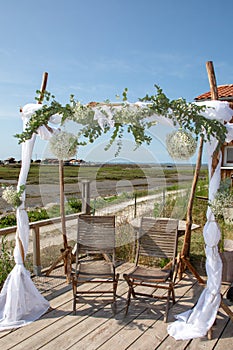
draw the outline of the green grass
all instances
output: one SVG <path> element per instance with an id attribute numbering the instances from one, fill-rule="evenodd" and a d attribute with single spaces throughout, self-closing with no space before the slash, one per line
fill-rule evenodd
<path id="1" fill-rule="evenodd" d="M 128 165 L 122 164 L 110 165 L 94 166 L 64 166 L 64 173 L 65 183 L 75 183 L 79 179 L 85 179 L 101 181 L 108 180 L 126 180 L 141 179 L 149 177 L 156 178 L 165 178 L 177 182 L 177 178 L 178 174 L 192 175 L 193 171 L 191 167 L 179 168 L 170 168 L 168 169 L 160 167 L 151 167 L 143 165 L 140 166 L 136 165 Z M 59 182 L 59 169 L 58 165 L 43 165 L 32 163 L 29 171 L 27 183 L 30 184 L 37 184 L 42 181 L 42 183 L 50 183 L 55 181 Z M 9 165 L 0 165 L 0 178 L 3 183 L 6 180 L 13 180 L 17 181 L 20 170 L 20 164 L 13 164 Z M 206 169 L 204 168 L 201 172 L 201 177 L 206 176 Z"/>

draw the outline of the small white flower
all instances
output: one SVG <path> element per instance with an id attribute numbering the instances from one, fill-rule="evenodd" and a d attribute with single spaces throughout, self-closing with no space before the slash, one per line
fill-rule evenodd
<path id="1" fill-rule="evenodd" d="M 51 151 L 58 159 L 63 160 L 71 158 L 75 156 L 77 151 L 77 139 L 75 135 L 71 133 L 63 131 L 59 131 L 61 132 L 57 132 L 49 139 L 50 149 Z"/>
<path id="2" fill-rule="evenodd" d="M 5 188 L 3 192 L 2 197 L 6 202 L 14 207 L 19 207 L 21 204 L 22 203 L 21 196 L 25 188 L 26 187 L 22 185 L 21 187 L 20 185 L 20 189 L 17 193 L 17 189 L 16 191 L 13 186 L 9 186 Z"/>
<path id="3" fill-rule="evenodd" d="M 170 156 L 175 159 L 187 160 L 188 159 L 195 154 L 195 153 L 197 146 L 197 141 L 193 138 L 192 134 L 186 131 L 182 130 L 177 130 L 179 131 L 174 131 L 171 133 L 167 135 L 166 142 L 167 149 Z"/>
<path id="4" fill-rule="evenodd" d="M 228 190 L 221 192 L 221 190 L 218 190 L 214 198 L 209 204 L 210 207 L 212 211 L 216 218 L 216 219 L 221 218 L 224 214 L 224 209 L 233 207 L 233 194 Z"/>

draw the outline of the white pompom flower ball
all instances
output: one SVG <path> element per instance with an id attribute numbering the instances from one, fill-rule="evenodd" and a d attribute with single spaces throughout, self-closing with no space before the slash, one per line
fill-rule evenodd
<path id="1" fill-rule="evenodd" d="M 195 138 L 193 137 L 191 133 L 184 130 L 177 130 L 167 135 L 166 140 L 166 142 L 167 150 L 169 154 L 173 159 L 182 160 L 187 160 L 195 154 L 197 146 L 197 142 Z"/>
<path id="2" fill-rule="evenodd" d="M 66 160 L 75 156 L 77 152 L 77 143 L 78 145 L 77 137 L 73 134 L 69 132 L 64 131 L 60 131 L 58 132 L 57 132 L 50 138 L 49 143 L 51 152 L 60 160 Z"/>

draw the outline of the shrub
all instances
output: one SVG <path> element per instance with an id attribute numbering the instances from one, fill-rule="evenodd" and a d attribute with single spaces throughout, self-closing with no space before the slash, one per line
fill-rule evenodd
<path id="1" fill-rule="evenodd" d="M 16 217 L 14 213 L 10 213 L 12 214 L 8 214 L 4 216 L 0 219 L 0 228 L 3 228 L 11 226 L 15 226 L 16 224 Z"/>
<path id="2" fill-rule="evenodd" d="M 34 210 L 30 210 L 26 213 L 28 213 L 29 222 L 33 222 L 47 219 L 49 218 L 49 216 L 46 210 L 42 208 L 39 208 Z"/>
<path id="3" fill-rule="evenodd" d="M 74 197 L 72 197 L 68 199 L 68 204 L 71 209 L 73 209 L 74 212 L 81 212 L 82 208 L 82 204 L 81 200 L 78 199 Z"/>

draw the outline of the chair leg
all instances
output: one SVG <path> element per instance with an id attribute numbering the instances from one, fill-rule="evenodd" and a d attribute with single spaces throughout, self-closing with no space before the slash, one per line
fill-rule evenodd
<path id="1" fill-rule="evenodd" d="M 167 300 L 165 313 L 164 318 L 164 322 L 167 322 L 168 318 L 169 306 L 171 297 L 172 295 L 172 301 L 174 306 L 175 302 L 175 297 L 174 286 L 172 282 L 170 285 L 170 287 L 168 291 Z"/>
<path id="2" fill-rule="evenodd" d="M 131 300 L 131 296 L 133 288 L 130 286 L 129 287 L 127 299 L 126 309 L 125 312 L 125 317 L 128 313 L 128 311 Z"/>
<path id="3" fill-rule="evenodd" d="M 175 297 L 174 286 L 172 286 L 171 289 L 172 296 L 173 306 L 175 303 Z"/>
<path id="4" fill-rule="evenodd" d="M 116 274 L 114 283 L 113 284 L 113 289 L 114 301 L 115 303 L 116 298 L 116 294 L 119 278 L 119 274 L 120 273 Z"/>
<path id="5" fill-rule="evenodd" d="M 172 279 L 174 284 L 175 284 L 179 270 L 181 262 L 180 259 L 180 252 L 176 258 L 174 270 Z"/>
<path id="6" fill-rule="evenodd" d="M 132 290 L 131 291 L 133 298 L 136 298 L 136 293 L 135 295 L 134 287 L 132 285 Z"/>
<path id="7" fill-rule="evenodd" d="M 76 277 L 73 276 L 72 279 L 73 295 L 73 315 L 76 315 L 76 306 L 77 290 L 77 281 Z"/>
<path id="8" fill-rule="evenodd" d="M 164 317 L 164 322 L 167 323 L 168 319 L 169 306 L 170 300 L 171 289 L 169 289 L 168 292 L 166 305 Z"/>
<path id="9" fill-rule="evenodd" d="M 119 274 L 120 273 L 116 274 L 114 283 L 113 284 L 113 309 L 115 315 L 116 312 L 116 294 L 118 283 L 119 278 Z"/>
<path id="10" fill-rule="evenodd" d="M 76 315 L 76 298 L 74 295 L 73 300 L 73 315 Z"/>
<path id="11" fill-rule="evenodd" d="M 123 274 L 123 276 L 127 283 L 129 287 L 128 292 L 127 301 L 125 313 L 125 317 L 127 315 L 129 306 L 130 304 L 131 299 L 131 295 L 133 295 L 134 298 L 135 296 L 135 295 L 133 287 L 131 282 L 130 279 L 127 274 Z"/>

